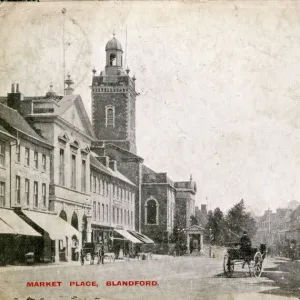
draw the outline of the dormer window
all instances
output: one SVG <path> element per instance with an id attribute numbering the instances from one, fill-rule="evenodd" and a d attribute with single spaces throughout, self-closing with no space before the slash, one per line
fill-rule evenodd
<path id="1" fill-rule="evenodd" d="M 112 126 L 110 127 L 115 127 L 115 107 L 111 105 L 107 105 L 109 106 L 106 106 L 106 127 Z"/>

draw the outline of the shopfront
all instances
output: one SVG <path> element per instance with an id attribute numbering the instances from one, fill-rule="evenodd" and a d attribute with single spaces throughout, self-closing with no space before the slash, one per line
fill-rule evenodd
<path id="1" fill-rule="evenodd" d="M 23 210 L 20 215 L 27 223 L 41 233 L 44 239 L 44 248 L 43 255 L 44 259 L 51 259 L 51 261 L 69 261 L 75 258 L 74 251 L 71 250 L 78 246 L 78 242 L 80 238 L 80 232 L 71 225 L 58 216 L 54 214 Z"/>
<path id="2" fill-rule="evenodd" d="M 36 231 L 20 218 L 13 210 L 1 208 L 0 211 L 0 245 L 1 257 L 0 261 L 1 265 L 10 264 L 21 263 L 25 261 L 25 254 L 34 251 L 39 254 L 39 250 L 43 241 L 42 235 Z"/>

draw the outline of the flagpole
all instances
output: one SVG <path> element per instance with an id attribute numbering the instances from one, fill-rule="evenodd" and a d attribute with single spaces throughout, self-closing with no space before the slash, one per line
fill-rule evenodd
<path id="1" fill-rule="evenodd" d="M 66 9 L 64 8 L 62 9 L 63 19 L 63 95 L 65 95 L 65 19 Z"/>
<path id="2" fill-rule="evenodd" d="M 126 27 L 126 32 L 125 47 L 125 61 L 124 68 L 127 68 L 127 64 L 126 66 L 127 62 L 127 25 Z"/>

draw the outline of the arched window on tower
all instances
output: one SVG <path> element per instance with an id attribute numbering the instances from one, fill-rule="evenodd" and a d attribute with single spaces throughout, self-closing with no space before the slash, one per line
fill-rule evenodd
<path id="1" fill-rule="evenodd" d="M 109 105 L 107 106 L 106 107 L 106 127 L 112 126 L 110 127 L 115 127 L 115 107 L 110 105 Z"/>
<path id="2" fill-rule="evenodd" d="M 116 54 L 112 53 L 111 55 L 110 53 L 110 66 L 116 66 Z"/>
<path id="3" fill-rule="evenodd" d="M 158 225 L 158 203 L 155 198 L 150 198 L 146 201 L 145 208 L 145 224 L 150 225 Z"/>

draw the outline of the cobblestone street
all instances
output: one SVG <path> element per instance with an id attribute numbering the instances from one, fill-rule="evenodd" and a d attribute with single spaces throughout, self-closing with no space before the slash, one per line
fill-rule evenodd
<path id="1" fill-rule="evenodd" d="M 175 299 L 248 299 L 270 299 L 285 299 L 281 296 L 268 295 L 270 291 L 275 288 L 274 283 L 265 277 L 259 278 L 250 277 L 246 271 L 237 268 L 234 278 L 225 278 L 223 274 L 221 256 L 213 259 L 205 257 L 192 256 L 188 257 L 168 257 L 144 261 L 118 261 L 101 265 L 77 265 L 25 267 L 5 268 L 1 270 L 2 281 L 0 287 L 0 298 L 4 300 L 13 299 L 26 299 L 30 297 L 34 299 L 75 299 L 79 300 L 106 299 L 114 300 L 137 299 Z M 106 281 L 131 281 L 157 281 L 159 286 L 106 286 Z M 40 282 L 62 282 L 61 287 L 26 287 L 27 281 Z M 69 287 L 69 281 L 96 281 L 99 287 Z M 264 265 L 269 269 L 275 266 L 272 261 L 267 259 Z M 267 292 L 267 294 L 262 294 L 258 292 Z M 231 293 L 235 294 L 233 298 Z"/>

